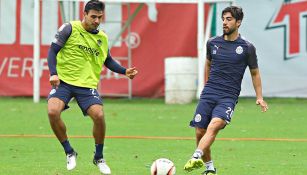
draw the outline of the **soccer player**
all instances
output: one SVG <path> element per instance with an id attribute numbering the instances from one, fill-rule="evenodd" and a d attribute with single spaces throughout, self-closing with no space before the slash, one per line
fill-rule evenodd
<path id="1" fill-rule="evenodd" d="M 249 67 L 256 96 L 256 104 L 260 106 L 263 112 L 267 111 L 268 107 L 267 103 L 263 100 L 262 91 L 261 79 L 258 67 L 257 58 L 255 48 L 251 43 L 241 37 L 238 30 L 242 22 L 243 16 L 242 8 L 235 6 L 226 7 L 222 12 L 223 30 L 223 35 L 210 38 L 207 43 L 207 57 L 205 67 L 205 86 L 201 94 L 199 102 L 195 112 L 193 120 L 190 122 L 190 126 L 195 127 L 196 140 L 197 148 L 189 161 L 185 164 L 184 169 L 187 171 L 191 171 L 202 167 L 205 165 L 206 170 L 202 174 L 207 175 L 218 174 L 212 162 L 210 148 L 214 141 L 219 131 L 229 124 L 241 90 L 241 84 L 246 67 Z"/>
<path id="2" fill-rule="evenodd" d="M 102 106 L 102 100 L 96 89 L 100 79 L 100 74 L 104 65 L 109 69 L 115 72 L 125 75 L 132 80 L 138 72 L 135 68 L 125 68 L 119 65 L 112 57 L 108 48 L 108 39 L 106 35 L 103 31 L 99 31 L 98 27 L 103 20 L 105 4 L 97 0 L 91 0 L 85 5 L 84 14 L 84 19 L 81 21 L 72 21 L 61 26 L 58 31 L 50 47 L 48 55 L 48 64 L 50 71 L 50 83 L 53 87 L 48 98 L 48 114 L 51 127 L 54 133 L 62 145 L 66 154 L 67 162 L 67 169 L 72 171 L 76 166 L 77 153 L 69 143 L 66 131 L 66 127 L 60 115 L 63 110 L 68 108 L 68 104 L 73 97 L 75 98 L 84 115 L 89 116 L 93 121 L 93 135 L 95 142 L 95 152 L 93 162 L 99 169 L 102 174 L 111 174 L 111 170 L 106 163 L 103 156 L 103 152 L 105 133 L 105 123 L 104 114 Z"/>

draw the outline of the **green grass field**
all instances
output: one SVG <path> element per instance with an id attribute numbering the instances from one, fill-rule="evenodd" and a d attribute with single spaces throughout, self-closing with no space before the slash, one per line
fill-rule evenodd
<path id="1" fill-rule="evenodd" d="M 236 108 L 231 124 L 221 131 L 212 148 L 213 159 L 220 175 L 307 175 L 307 99 L 268 99 L 270 110 L 266 113 L 261 113 L 259 107 L 255 105 L 254 99 L 247 99 L 241 98 Z M 107 124 L 107 138 L 105 142 L 104 156 L 112 170 L 112 175 L 145 175 L 150 174 L 150 165 L 156 158 L 165 157 L 171 159 L 176 165 L 178 175 L 190 174 L 195 175 L 201 174 L 201 170 L 190 173 L 183 172 L 183 166 L 195 149 L 194 130 L 187 126 L 193 114 L 197 102 L 187 105 L 165 105 L 163 99 L 135 99 L 131 100 L 123 99 L 106 99 L 104 107 Z M 32 175 L 77 175 L 90 175 L 99 174 L 98 168 L 91 164 L 94 148 L 94 142 L 91 136 L 92 121 L 88 118 L 83 117 L 75 101 L 70 104 L 71 108 L 63 113 L 62 117 L 65 121 L 70 136 L 75 136 L 70 141 L 79 154 L 77 168 L 69 173 L 66 169 L 65 155 L 60 144 L 53 135 L 49 125 L 46 111 L 46 102 L 42 99 L 40 104 L 33 104 L 31 98 L 5 98 L 0 98 L 1 119 L 0 126 L 0 175 L 8 175 L 27 174 Z M 147 139 L 127 138 L 114 138 L 110 136 L 153 136 L 158 138 Z M 180 137 L 188 139 L 171 139 L 173 137 Z M 170 137 L 170 139 L 162 139 L 158 137 Z M 286 139 L 277 141 L 273 139 Z M 222 140 L 232 138 L 232 140 Z M 19 137 L 14 136 L 23 135 Z"/>

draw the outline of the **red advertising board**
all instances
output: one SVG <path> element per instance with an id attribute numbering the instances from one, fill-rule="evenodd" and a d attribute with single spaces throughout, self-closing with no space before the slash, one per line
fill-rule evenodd
<path id="1" fill-rule="evenodd" d="M 131 32 L 137 35 L 138 45 L 132 49 L 132 66 L 137 68 L 139 72 L 138 76 L 132 81 L 132 95 L 140 97 L 160 97 L 164 95 L 164 58 L 169 57 L 183 56 L 194 57 L 197 55 L 197 6 L 192 4 L 155 4 L 156 16 L 155 22 L 149 19 L 149 6 L 145 5 L 137 15 L 131 25 Z M 0 96 L 33 96 L 33 69 L 32 65 L 33 55 L 33 51 L 32 40 L 34 35 L 31 27 L 33 26 L 33 14 L 27 14 L 23 8 L 32 8 L 24 4 L 22 0 L 17 0 L 7 6 L 8 10 L 13 11 L 13 16 L 0 16 Z M 40 96 L 47 96 L 51 88 L 49 84 L 49 73 L 47 63 L 47 56 L 50 43 L 45 42 L 44 37 L 52 35 L 56 33 L 45 32 L 48 28 L 48 21 L 44 20 L 44 14 L 41 19 L 41 45 L 40 49 L 41 65 Z M 102 73 L 102 78 L 101 88 L 103 94 L 114 93 L 127 93 L 128 87 L 126 79 L 117 79 L 114 75 L 105 69 Z M 110 52 L 114 58 L 126 56 L 128 51 L 126 45 L 123 44 L 119 47 L 113 47 Z M 128 19 L 127 8 L 124 4 L 121 8 L 123 21 Z M 61 18 L 58 16 L 56 23 L 58 28 L 62 23 Z M 131 9 L 132 13 L 138 6 L 138 4 L 132 4 Z M 119 60 L 122 65 L 127 66 L 127 61 Z M 59 8 L 57 8 L 57 13 L 51 15 L 56 15 L 61 16 Z M 113 15 L 112 11 L 108 11 L 105 15 Z M 126 38 L 127 32 L 123 32 L 122 38 Z M 45 10 L 41 10 L 42 15 Z M 2 11 L 4 7 L 0 7 Z"/>

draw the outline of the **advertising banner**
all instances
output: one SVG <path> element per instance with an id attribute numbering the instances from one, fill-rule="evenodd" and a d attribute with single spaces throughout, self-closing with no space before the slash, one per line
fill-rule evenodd
<path id="1" fill-rule="evenodd" d="M 132 4 L 129 9 L 126 4 L 112 3 L 106 5 L 105 23 L 100 26 L 108 35 L 113 46 L 111 50 L 112 55 L 123 67 L 128 65 L 127 55 L 131 55 L 131 66 L 139 69 L 139 74 L 132 82 L 132 95 L 140 97 L 164 97 L 164 59 L 168 57 L 197 57 L 197 4 L 164 4 L 146 3 L 136 15 L 131 24 L 130 33 L 126 31 L 119 36 L 119 42 L 112 41 L 120 32 L 130 16 L 138 9 L 139 4 Z M 281 97 L 307 97 L 307 1 L 288 1 L 278 0 L 274 1 L 264 0 L 253 1 L 249 0 L 237 0 L 236 4 L 242 7 L 244 12 L 244 17 L 242 25 L 239 30 L 242 36 L 254 44 L 256 48 L 263 87 L 264 96 Z M 11 0 L 9 1 L 0 1 L 0 96 L 33 96 L 33 91 L 33 61 L 34 17 L 33 0 Z M 84 2 L 75 2 L 73 9 L 68 2 L 64 2 L 50 1 L 41 1 L 41 25 L 40 78 L 40 96 L 47 96 L 51 88 L 49 84 L 49 72 L 47 64 L 48 49 L 58 28 L 65 22 L 69 22 L 72 11 L 76 6 L 75 19 L 82 19 Z M 104 68 L 101 76 L 102 80 L 99 86 L 100 94 L 128 94 L 128 80 L 119 75 Z M 243 79 L 241 96 L 251 96 L 255 95 L 248 68 Z M 229 4 L 223 3 L 218 3 L 216 13 L 216 34 L 221 36 L 222 32 L 221 10 Z M 205 5 L 205 13 L 209 11 L 209 5 Z M 128 43 L 131 48 L 131 52 L 128 51 Z"/>

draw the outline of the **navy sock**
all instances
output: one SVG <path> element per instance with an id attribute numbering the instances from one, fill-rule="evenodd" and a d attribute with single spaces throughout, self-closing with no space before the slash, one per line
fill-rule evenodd
<path id="1" fill-rule="evenodd" d="M 104 144 L 95 144 L 96 151 L 95 152 L 94 159 L 97 160 L 103 158 L 103 150 Z"/>
<path id="2" fill-rule="evenodd" d="M 70 144 L 68 140 L 66 140 L 61 143 L 64 149 L 66 154 L 70 154 L 74 152 L 74 151 Z"/>

